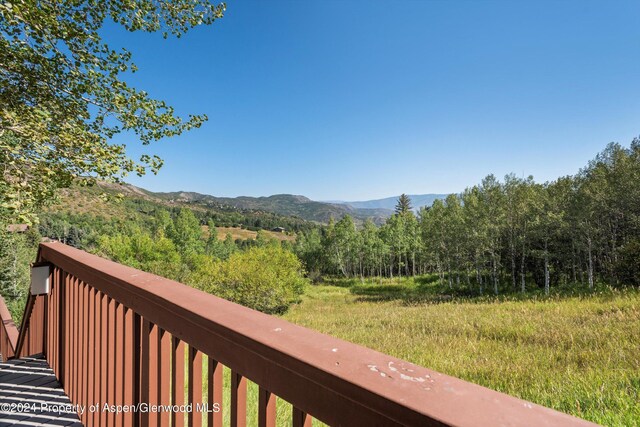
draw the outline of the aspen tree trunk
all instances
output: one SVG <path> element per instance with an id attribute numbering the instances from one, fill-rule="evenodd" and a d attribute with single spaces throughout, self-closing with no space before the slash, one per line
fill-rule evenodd
<path id="1" fill-rule="evenodd" d="M 526 284 L 525 277 L 526 279 L 525 268 L 525 246 L 523 241 L 522 250 L 521 263 L 520 267 L 521 283 L 521 292 L 525 294 L 526 288 Z"/>
<path id="2" fill-rule="evenodd" d="M 576 261 L 576 257 L 575 242 L 572 242 L 572 269 L 573 283 L 577 283 Z"/>
<path id="3" fill-rule="evenodd" d="M 412 275 L 415 276 L 416 276 L 415 256 L 415 252 L 412 252 Z"/>
<path id="4" fill-rule="evenodd" d="M 514 290 L 517 288 L 516 279 L 516 263 L 515 244 L 512 248 L 511 255 L 511 270 L 512 282 L 512 286 Z"/>
<path id="5" fill-rule="evenodd" d="M 493 261 L 493 275 L 494 287 L 494 291 L 495 295 L 498 295 L 498 284 L 497 269 L 497 265 L 495 257 L 495 255 L 494 254 Z"/>
<path id="6" fill-rule="evenodd" d="M 589 289 L 593 289 L 594 284 L 593 269 L 592 248 L 592 243 L 591 238 L 588 238 L 588 273 Z"/>
<path id="7" fill-rule="evenodd" d="M 409 276 L 409 261 L 408 254 L 405 253 L 405 276 Z"/>
<path id="8" fill-rule="evenodd" d="M 548 245 L 546 241 L 545 242 L 545 253 L 544 266 L 545 288 L 545 295 L 549 295 L 550 281 L 549 269 L 548 254 Z"/>
<path id="9" fill-rule="evenodd" d="M 545 263 L 544 267 L 545 271 L 544 270 L 545 278 L 545 295 L 549 295 L 550 284 L 549 265 L 548 261 L 548 257 L 549 256 L 545 255 Z"/>

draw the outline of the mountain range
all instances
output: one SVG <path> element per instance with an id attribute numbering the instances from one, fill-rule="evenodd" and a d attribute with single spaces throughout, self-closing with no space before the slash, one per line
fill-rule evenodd
<path id="1" fill-rule="evenodd" d="M 186 203 L 223 208 L 230 207 L 243 210 L 258 210 L 272 212 L 280 215 L 298 217 L 306 220 L 324 223 L 328 222 L 330 218 L 339 219 L 344 215 L 348 214 L 359 220 L 371 219 L 377 223 L 382 222 L 393 213 L 387 209 L 373 208 L 359 208 L 344 204 L 331 203 L 314 201 L 302 195 L 280 194 L 263 197 L 256 197 L 242 196 L 233 198 L 229 197 L 219 197 L 193 192 L 180 191 L 180 192 L 153 193 L 149 192 L 149 194 L 174 203 Z"/>
<path id="2" fill-rule="evenodd" d="M 341 204 L 350 206 L 355 209 L 379 209 L 393 212 L 398 200 L 399 196 L 393 196 L 395 197 L 390 197 L 379 199 L 360 201 L 332 201 L 329 203 Z M 417 212 L 423 207 L 432 205 L 435 200 L 440 199 L 445 199 L 448 194 L 435 194 L 431 193 L 429 194 L 408 195 L 411 200 L 411 203 L 414 211 Z"/>
<path id="3" fill-rule="evenodd" d="M 99 183 L 103 190 L 122 193 L 129 200 L 144 199 L 153 203 L 158 203 L 171 206 L 188 205 L 195 208 L 227 211 L 234 210 L 249 212 L 268 212 L 282 216 L 297 218 L 318 223 L 327 223 L 331 218 L 338 220 L 345 215 L 351 215 L 359 224 L 369 218 L 379 225 L 393 214 L 398 197 L 392 197 L 381 199 L 351 202 L 343 201 L 315 201 L 301 195 L 279 194 L 263 197 L 251 197 L 247 196 L 233 197 L 220 197 L 188 191 L 168 192 L 154 192 L 128 184 L 120 185 L 115 184 Z M 425 194 L 421 195 L 410 195 L 415 212 L 424 206 L 430 206 L 435 199 L 447 197 L 443 194 Z"/>
<path id="4" fill-rule="evenodd" d="M 298 217 L 307 220 L 325 223 L 331 218 L 338 219 L 347 214 L 361 221 L 371 219 L 377 223 L 382 223 L 387 218 L 392 215 L 399 196 L 372 200 L 350 202 L 346 201 L 315 201 L 301 195 L 281 194 L 263 197 L 256 197 L 242 196 L 233 198 L 227 197 L 219 197 L 193 192 L 178 192 L 151 193 L 157 197 L 173 202 L 192 203 L 203 205 L 223 207 L 232 207 L 238 209 L 261 210 L 272 212 L 281 215 Z M 431 206 L 436 199 L 444 199 L 447 194 L 423 194 L 419 195 L 409 195 L 415 212 L 425 206 Z"/>

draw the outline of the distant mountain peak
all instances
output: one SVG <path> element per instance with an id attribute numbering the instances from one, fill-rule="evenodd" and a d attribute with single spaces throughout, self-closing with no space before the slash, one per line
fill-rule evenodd
<path id="1" fill-rule="evenodd" d="M 269 196 L 266 198 L 281 199 L 288 198 L 295 201 L 302 203 L 314 202 L 314 201 L 305 196 L 301 195 L 285 194 L 274 194 L 276 195 Z"/>
<path id="2" fill-rule="evenodd" d="M 393 211 L 397 203 L 397 201 L 400 195 L 396 196 L 378 199 L 359 201 L 350 201 L 330 202 L 337 204 L 347 205 L 357 209 L 384 209 Z M 435 200 L 446 198 L 448 194 L 442 194 L 431 193 L 427 194 L 420 194 L 408 195 L 411 200 L 411 203 L 414 211 L 417 211 L 421 208 L 427 206 L 431 206 Z"/>

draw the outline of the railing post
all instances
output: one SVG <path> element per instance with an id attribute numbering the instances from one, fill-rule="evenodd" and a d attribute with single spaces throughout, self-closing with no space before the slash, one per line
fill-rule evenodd
<path id="1" fill-rule="evenodd" d="M 15 357 L 17 358 L 23 356 L 23 349 L 25 344 L 25 340 L 27 340 L 27 348 L 30 340 L 27 334 L 29 327 L 29 320 L 32 315 L 36 297 L 29 293 L 26 304 L 24 313 L 19 331 L 19 335 L 15 349 Z"/>
<path id="2" fill-rule="evenodd" d="M 13 321 L 3 298 L 0 295 L 0 352 L 3 362 L 17 356 L 18 330 Z"/>
<path id="3" fill-rule="evenodd" d="M 45 359 L 50 363 L 50 356 L 48 353 L 48 343 L 49 335 L 48 337 L 49 315 L 48 317 L 49 309 L 49 294 L 45 294 L 40 296 L 43 300 L 42 319 L 42 353 Z M 52 270 L 50 267 L 49 274 L 49 283 L 52 284 L 52 279 L 53 277 Z"/>
<path id="4" fill-rule="evenodd" d="M 58 315 L 58 335 L 59 339 L 58 346 L 58 380 L 64 388 L 66 385 L 64 380 L 65 376 L 65 347 L 64 345 L 66 336 L 65 319 L 66 306 L 65 301 L 66 285 L 66 273 L 64 273 L 62 269 L 58 269 L 59 276 L 57 285 L 58 289 L 58 308 L 59 306 Z"/>

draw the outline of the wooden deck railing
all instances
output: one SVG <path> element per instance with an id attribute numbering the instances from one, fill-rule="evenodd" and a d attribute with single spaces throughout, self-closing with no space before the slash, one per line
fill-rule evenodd
<path id="1" fill-rule="evenodd" d="M 118 405 L 152 404 L 220 403 L 227 398 L 231 426 L 245 426 L 247 411 L 247 379 L 259 385 L 258 426 L 276 426 L 276 396 L 293 404 L 292 425 L 311 426 L 311 416 L 330 425 L 343 426 L 500 426 L 575 426 L 590 425 L 585 421 L 436 372 L 360 346 L 319 333 L 232 303 L 176 282 L 120 265 L 59 243 L 45 243 L 40 246 L 38 261 L 51 263 L 51 289 L 50 294 L 31 298 L 26 310 L 17 350 L 22 355 L 43 352 L 73 403 L 83 405 L 96 403 Z M 182 426 L 186 419 L 179 413 L 149 413 L 131 412 L 119 414 L 85 411 L 80 418 L 87 426 Z M 205 417 L 198 413 L 188 415 L 186 422 L 189 426 L 222 425 L 222 412 L 208 412 Z M 231 385 L 223 397 L 223 365 L 231 369 Z"/>
<path id="2" fill-rule="evenodd" d="M 18 330 L 14 323 L 3 298 L 0 295 L 0 362 L 14 357 L 18 336 Z"/>

